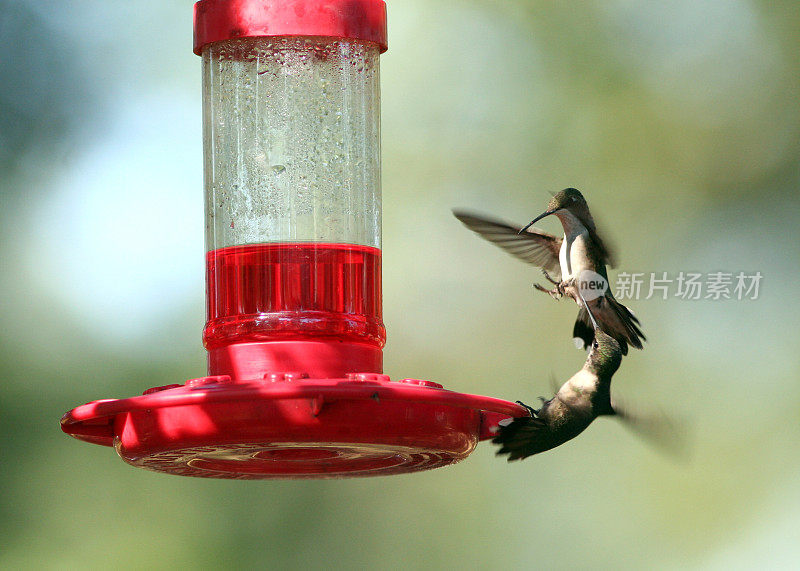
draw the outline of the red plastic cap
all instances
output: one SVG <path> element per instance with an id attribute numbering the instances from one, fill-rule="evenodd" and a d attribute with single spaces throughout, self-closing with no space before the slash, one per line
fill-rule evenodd
<path id="1" fill-rule="evenodd" d="M 194 5 L 194 52 L 200 55 L 204 46 L 213 42 L 245 37 L 293 36 L 314 36 L 359 39 L 379 44 L 382 52 L 387 50 L 386 6 L 384 0 L 201 0 Z"/>

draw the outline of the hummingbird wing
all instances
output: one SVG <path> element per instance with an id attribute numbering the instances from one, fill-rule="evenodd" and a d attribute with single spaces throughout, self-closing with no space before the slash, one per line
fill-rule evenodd
<path id="1" fill-rule="evenodd" d="M 624 421 L 626 427 L 652 445 L 676 459 L 687 460 L 689 455 L 688 450 L 687 425 L 686 421 L 677 422 L 662 412 L 650 412 L 646 414 L 633 413 L 615 398 L 612 404 L 615 415 Z"/>
<path id="2" fill-rule="evenodd" d="M 596 247 L 593 252 L 597 257 L 593 260 L 598 267 L 602 266 L 605 272 L 604 266 L 616 267 L 616 258 L 614 245 L 602 238 L 598 232 L 596 223 L 593 217 L 587 210 L 585 216 L 581 217 L 581 221 L 587 229 L 591 239 Z"/>
<path id="3" fill-rule="evenodd" d="M 607 265 L 613 268 L 617 266 L 615 251 L 613 247 L 609 247 L 607 242 L 600 237 L 594 224 L 590 224 L 587 228 L 591 238 L 597 246 L 598 260 L 603 266 Z"/>
<path id="4" fill-rule="evenodd" d="M 525 232 L 519 234 L 520 227 L 514 226 L 501 221 L 459 210 L 453 210 L 453 215 L 468 228 L 487 240 L 520 259 L 554 273 L 560 273 L 559 255 L 562 239 L 534 228 L 530 228 Z"/>

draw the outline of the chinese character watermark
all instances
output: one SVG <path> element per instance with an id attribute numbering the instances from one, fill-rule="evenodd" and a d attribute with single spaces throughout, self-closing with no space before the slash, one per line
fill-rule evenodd
<path id="1" fill-rule="evenodd" d="M 681 271 L 676 275 L 669 275 L 668 272 L 634 273 L 620 272 L 617 276 L 616 283 L 613 289 L 615 297 L 620 300 L 642 298 L 644 291 L 644 299 L 659 298 L 663 300 L 674 298 L 689 300 L 705 299 L 710 300 L 758 300 L 760 291 L 760 284 L 763 276 L 760 271 L 751 273 L 718 271 L 706 273 L 686 272 Z"/>
<path id="2" fill-rule="evenodd" d="M 644 273 L 637 273 L 631 274 L 622 272 L 617 275 L 617 287 L 614 295 L 619 299 L 638 299 L 640 296 L 641 286 L 643 282 L 642 277 Z"/>

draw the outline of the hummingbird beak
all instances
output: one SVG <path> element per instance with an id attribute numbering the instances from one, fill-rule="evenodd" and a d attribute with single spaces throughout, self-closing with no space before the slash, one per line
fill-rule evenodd
<path id="1" fill-rule="evenodd" d="M 527 230 L 531 226 L 541 219 L 550 215 L 554 214 L 558 209 L 552 209 L 554 210 L 549 210 L 541 214 L 534 219 L 528 224 L 520 230 L 519 230 L 518 234 L 521 234 Z"/>
<path id="2" fill-rule="evenodd" d="M 585 299 L 578 288 L 577 292 L 587 312 L 591 322 L 595 331 L 599 329 L 598 324 L 594 316 Z"/>

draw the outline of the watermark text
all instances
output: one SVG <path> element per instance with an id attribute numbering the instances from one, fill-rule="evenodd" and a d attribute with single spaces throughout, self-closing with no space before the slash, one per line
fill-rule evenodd
<path id="1" fill-rule="evenodd" d="M 758 300 L 762 275 L 760 271 L 748 273 L 744 272 L 730 272 L 718 271 L 705 273 L 681 272 L 669 275 L 668 272 L 633 273 L 621 272 L 617 275 L 613 293 L 618 300 L 659 298 L 665 300 L 672 298 L 695 300 L 705 299 L 712 300 Z"/>

